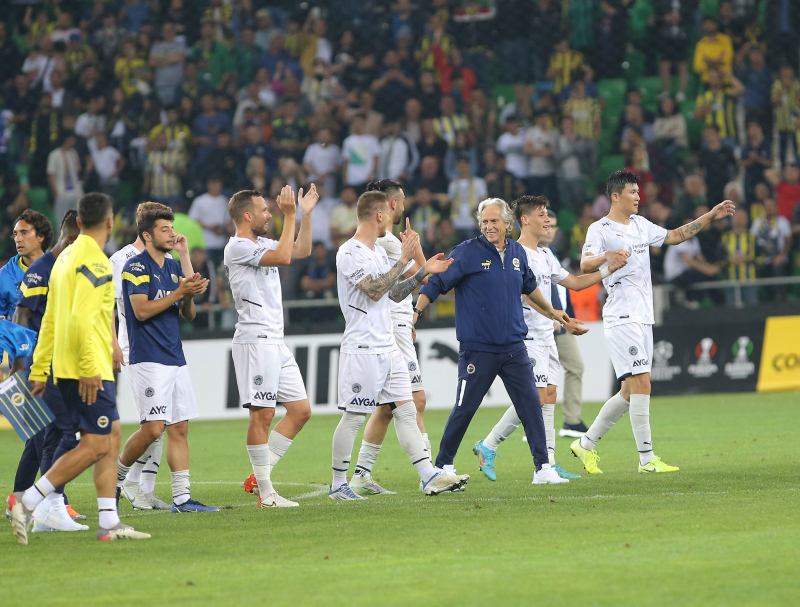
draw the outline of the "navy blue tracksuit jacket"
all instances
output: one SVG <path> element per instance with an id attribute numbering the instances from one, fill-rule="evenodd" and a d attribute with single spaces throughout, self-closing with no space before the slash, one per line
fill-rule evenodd
<path id="1" fill-rule="evenodd" d="M 513 240 L 508 239 L 504 261 L 494 245 L 482 235 L 457 245 L 450 254 L 453 264 L 446 272 L 432 276 L 419 292 L 435 302 L 439 295 L 455 289 L 456 331 L 460 345 L 456 402 L 445 428 L 436 462 L 438 467 L 451 464 L 472 418 L 496 377 L 500 376 L 525 429 L 537 470 L 548 461 L 543 420 L 532 368 L 524 342 L 528 330 L 523 317 L 521 294 L 529 294 L 536 289 L 536 279 L 527 262 L 527 257 L 522 246 Z"/>

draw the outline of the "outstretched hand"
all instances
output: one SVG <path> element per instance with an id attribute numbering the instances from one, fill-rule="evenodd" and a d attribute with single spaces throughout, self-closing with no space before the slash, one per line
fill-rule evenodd
<path id="1" fill-rule="evenodd" d="M 296 215 L 295 195 L 290 185 L 286 185 L 282 188 L 277 200 L 277 202 L 280 209 L 285 215 Z"/>
<path id="2" fill-rule="evenodd" d="M 312 183 L 308 191 L 304 194 L 303 188 L 300 188 L 298 194 L 298 201 L 300 208 L 302 214 L 310 214 L 314 208 L 319 199 L 319 195 L 314 184 Z"/>
<path id="3" fill-rule="evenodd" d="M 436 274 L 446 271 L 453 263 L 453 259 L 451 258 L 444 259 L 444 253 L 438 253 L 426 261 L 425 268 L 426 272 Z"/>
<path id="4" fill-rule="evenodd" d="M 715 220 L 717 219 L 721 219 L 725 217 L 733 215 L 736 209 L 734 203 L 730 200 L 725 200 L 714 207 L 711 212 Z"/>

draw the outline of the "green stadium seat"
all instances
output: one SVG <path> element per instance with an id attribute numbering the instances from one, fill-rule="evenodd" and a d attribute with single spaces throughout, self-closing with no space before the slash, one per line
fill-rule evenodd
<path id="1" fill-rule="evenodd" d="M 687 125 L 687 133 L 690 145 L 693 148 L 697 148 L 702 140 L 703 130 L 703 122 L 695 119 L 694 117 L 695 105 L 696 105 L 694 99 L 680 104 L 680 112 L 684 115 Z"/>
<path id="2" fill-rule="evenodd" d="M 28 193 L 28 199 L 32 210 L 37 211 L 45 215 L 54 227 L 56 224 L 53 206 L 50 201 L 50 192 L 48 188 L 40 187 L 31 188 Z"/>
<path id="3" fill-rule="evenodd" d="M 719 13 L 719 4 L 720 0 L 701 0 L 700 4 L 702 11 L 703 17 L 718 17 Z"/>
<path id="4" fill-rule="evenodd" d="M 635 86 L 642 92 L 643 98 L 643 105 L 652 111 L 657 107 L 658 96 L 661 91 L 661 85 L 660 78 L 656 76 L 652 77 L 646 77 L 638 78 L 635 82 Z"/>
<path id="5" fill-rule="evenodd" d="M 646 58 L 643 52 L 635 50 L 631 50 L 626 53 L 624 66 L 625 68 L 625 79 L 629 82 L 633 82 L 644 75 Z"/>
<path id="6" fill-rule="evenodd" d="M 132 182 L 128 181 L 120 181 L 117 191 L 117 194 L 115 202 L 115 208 L 121 208 L 134 203 L 134 187 Z"/>
<path id="7" fill-rule="evenodd" d="M 618 170 L 625 168 L 625 159 L 624 155 L 608 155 L 601 157 L 598 177 L 601 181 L 607 179 L 610 174 Z"/>
<path id="8" fill-rule="evenodd" d="M 19 164 L 15 165 L 15 172 L 20 183 L 23 184 L 27 184 L 29 175 L 29 169 L 28 165 L 24 163 Z"/>
<path id="9" fill-rule="evenodd" d="M 577 215 L 573 210 L 565 208 L 558 211 L 557 215 L 558 219 L 558 228 L 564 234 L 570 234 L 574 226 L 577 222 Z"/>
<path id="10" fill-rule="evenodd" d="M 623 79 L 606 79 L 598 81 L 598 88 L 607 108 L 612 105 L 617 106 L 624 105 L 627 88 L 627 82 Z"/>
<path id="11" fill-rule="evenodd" d="M 514 91 L 514 85 L 500 84 L 492 86 L 492 96 L 496 101 L 498 105 L 498 110 L 501 110 L 503 106 L 507 103 L 513 102 L 515 98 Z"/>

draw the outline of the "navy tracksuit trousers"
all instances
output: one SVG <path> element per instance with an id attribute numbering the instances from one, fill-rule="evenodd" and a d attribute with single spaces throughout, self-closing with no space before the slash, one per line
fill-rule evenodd
<path id="1" fill-rule="evenodd" d="M 501 378 L 524 428 L 537 470 L 548 461 L 545 433 L 540 401 L 536 387 L 531 363 L 524 345 L 514 351 L 499 353 L 460 350 L 458 366 L 458 386 L 455 405 L 445 427 L 435 465 L 441 467 L 452 464 L 471 420 L 496 377 Z"/>

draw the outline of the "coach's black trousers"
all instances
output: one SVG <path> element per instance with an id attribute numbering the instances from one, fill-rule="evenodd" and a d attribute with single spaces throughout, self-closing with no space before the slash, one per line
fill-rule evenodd
<path id="1" fill-rule="evenodd" d="M 454 458 L 473 417 L 496 377 L 501 378 L 524 428 L 537 470 L 548 461 L 544 424 L 532 367 L 526 348 L 522 347 L 511 352 L 497 353 L 460 350 L 458 368 L 458 386 L 455 405 L 446 424 L 436 460 L 437 468 L 453 464 Z"/>

